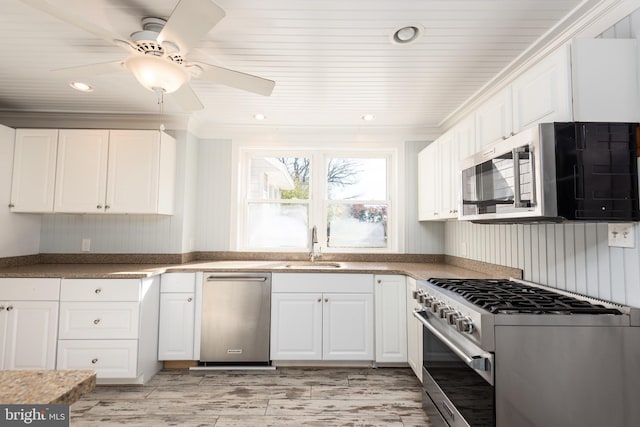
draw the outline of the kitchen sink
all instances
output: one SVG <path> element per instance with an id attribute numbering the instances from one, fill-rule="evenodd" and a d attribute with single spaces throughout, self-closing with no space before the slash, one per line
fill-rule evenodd
<path id="1" fill-rule="evenodd" d="M 284 268 L 289 268 L 296 269 L 294 268 L 307 269 L 335 269 L 343 267 L 340 263 L 332 262 L 293 261 L 286 264 Z"/>

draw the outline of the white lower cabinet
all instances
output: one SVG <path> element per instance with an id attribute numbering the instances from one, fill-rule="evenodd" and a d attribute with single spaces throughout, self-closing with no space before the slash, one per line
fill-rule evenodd
<path id="1" fill-rule="evenodd" d="M 408 277 L 406 280 L 407 284 L 406 302 L 407 324 L 407 359 L 410 366 L 422 383 L 422 369 L 423 347 L 423 337 L 422 324 L 413 315 L 413 310 L 419 307 L 417 303 L 413 298 L 413 292 L 417 290 L 416 280 Z"/>
<path id="2" fill-rule="evenodd" d="M 95 369 L 98 383 L 144 384 L 163 367 L 157 358 L 159 301 L 159 276 L 150 278 L 138 279 L 62 279 L 60 297 L 60 321 L 58 335 L 57 369 Z"/>
<path id="3" fill-rule="evenodd" d="M 366 274 L 273 273 L 272 278 L 271 336 L 271 359 L 275 361 L 282 360 L 370 361 L 374 359 L 374 329 L 373 276 Z"/>
<path id="4" fill-rule="evenodd" d="M 2 278 L 0 282 L 0 369 L 4 370 L 19 369 L 54 369 L 56 361 L 56 344 L 58 317 L 58 300 L 60 285 L 60 279 L 48 279 Z"/>
<path id="5" fill-rule="evenodd" d="M 406 287 L 404 275 L 375 275 L 375 282 L 375 354 L 376 363 L 407 363 L 407 344 Z"/>
<path id="6" fill-rule="evenodd" d="M 160 309 L 158 354 L 159 360 L 195 360 L 194 352 L 195 332 L 195 273 L 167 273 L 162 275 L 161 280 Z"/>

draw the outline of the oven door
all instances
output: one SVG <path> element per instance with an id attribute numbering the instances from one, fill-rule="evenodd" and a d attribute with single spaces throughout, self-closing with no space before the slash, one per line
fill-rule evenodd
<path id="1" fill-rule="evenodd" d="M 444 324 L 429 311 L 416 310 L 413 314 L 423 325 L 423 385 L 425 394 L 423 398 L 424 407 L 434 427 L 445 426 L 471 426 L 476 427 L 495 426 L 495 395 L 493 383 L 494 361 L 493 353 L 486 352 L 468 340 L 450 325 Z"/>

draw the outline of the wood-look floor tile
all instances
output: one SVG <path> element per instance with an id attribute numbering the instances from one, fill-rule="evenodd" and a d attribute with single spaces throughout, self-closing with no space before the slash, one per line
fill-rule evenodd
<path id="1" fill-rule="evenodd" d="M 316 375 L 309 375 L 291 376 L 287 375 L 281 376 L 261 376 L 253 377 L 245 375 L 221 375 L 217 376 L 207 376 L 203 378 L 200 385 L 205 386 L 217 385 L 240 386 L 278 386 L 305 387 L 317 385 L 334 386 L 348 386 L 348 379 L 346 375 L 342 377 L 331 377 Z"/>
<path id="2" fill-rule="evenodd" d="M 297 400 L 291 399 L 287 400 L 275 399 L 269 401 L 266 413 L 266 415 L 300 415 L 300 414 L 317 416 L 330 414 L 336 416 L 344 415 L 349 416 L 356 414 L 364 416 L 372 416 L 377 414 L 386 415 L 412 415 L 416 410 L 421 408 L 421 403 L 408 401 L 381 400 L 337 400 L 333 399 L 315 400 Z"/>
<path id="3" fill-rule="evenodd" d="M 172 374 L 166 375 L 162 371 L 156 375 L 148 382 L 146 386 L 151 387 L 165 386 L 172 385 L 196 385 L 200 384 L 204 377 L 202 376 L 186 374 L 180 375 Z"/>
<path id="4" fill-rule="evenodd" d="M 402 415 L 401 418 L 404 427 L 433 427 L 429 420 L 428 416 L 423 412 L 410 415 Z"/>
<path id="5" fill-rule="evenodd" d="M 121 399 L 128 400 L 146 399 L 156 388 L 147 386 L 128 386 L 124 387 L 116 386 L 97 386 L 87 397 L 93 400 L 117 400 Z"/>
<path id="6" fill-rule="evenodd" d="M 206 416 L 192 415 L 188 417 L 180 416 L 164 416 L 150 415 L 143 417 L 115 415 L 117 416 L 88 416 L 81 419 L 73 419 L 70 426 L 77 427 L 111 426 L 118 425 L 132 427 L 154 427 L 167 426 L 190 427 L 214 427 L 219 419 L 217 416 Z"/>
<path id="7" fill-rule="evenodd" d="M 398 377 L 382 375 L 353 375 L 348 378 L 349 386 L 364 387 L 380 387 L 384 388 L 393 387 L 419 387 L 420 385 L 418 379 L 414 377 L 402 376 Z"/>
<path id="8" fill-rule="evenodd" d="M 271 386 L 242 386 L 210 385 L 204 384 L 197 387 L 191 387 L 187 388 L 180 386 L 157 387 L 147 396 L 151 399 L 179 399 L 188 402 L 194 400 L 206 400 L 224 399 L 228 400 L 239 399 L 261 400 L 276 399 L 307 399 L 311 398 L 311 387 Z"/>
<path id="9" fill-rule="evenodd" d="M 349 399 L 353 400 L 362 399 L 372 399 L 422 402 L 422 395 L 419 389 L 412 388 L 404 388 L 406 387 L 394 388 L 362 387 L 357 386 L 343 387 L 311 386 L 311 399 Z"/>
<path id="10" fill-rule="evenodd" d="M 175 416 L 179 415 L 188 416 L 194 415 L 203 416 L 234 415 L 264 415 L 267 405 L 267 400 L 212 400 L 193 400 L 186 402 L 180 399 L 171 400 L 167 399 L 160 399 L 156 400 L 129 401 L 111 400 L 104 400 L 84 413 L 93 416 L 106 416 L 110 415 L 131 417 L 136 416 L 142 418 L 149 415 Z"/>
<path id="11" fill-rule="evenodd" d="M 357 416 L 343 415 L 338 417 L 322 415 L 314 416 L 302 415 L 304 416 L 266 416 L 262 417 L 244 416 L 223 416 L 219 417 L 215 427 L 305 427 L 333 427 L 337 426 L 364 427 L 403 427 L 401 419 L 395 416 L 363 417 Z"/>

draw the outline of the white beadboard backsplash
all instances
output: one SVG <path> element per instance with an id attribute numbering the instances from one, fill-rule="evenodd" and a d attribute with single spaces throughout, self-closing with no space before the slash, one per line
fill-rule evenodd
<path id="1" fill-rule="evenodd" d="M 519 224 L 499 225 L 475 224 L 464 221 L 452 221 L 445 224 L 445 254 L 523 269 L 525 280 L 623 304 L 640 307 L 640 237 L 637 223 L 634 227 L 636 246 L 632 248 L 608 247 L 608 227 L 607 223 L 531 224 Z"/>

